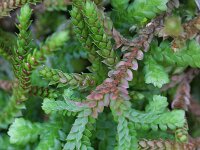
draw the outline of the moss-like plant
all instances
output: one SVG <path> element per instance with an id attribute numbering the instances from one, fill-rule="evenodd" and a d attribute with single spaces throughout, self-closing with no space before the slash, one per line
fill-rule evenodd
<path id="1" fill-rule="evenodd" d="M 193 4 L 185 10 L 188 3 L 183 2 L 180 6 L 178 0 L 113 0 L 109 1 L 93 0 L 60 0 L 56 1 L 50 0 L 41 1 L 33 0 L 2 0 L 0 4 L 0 18 L 4 18 L 0 22 L 0 65 L 4 66 L 0 68 L 0 109 L 0 146 L 0 150 L 4 149 L 69 150 L 125 150 L 160 149 L 173 150 L 178 149 L 192 150 L 199 147 L 199 140 L 191 136 L 198 136 L 199 129 L 195 126 L 199 125 L 198 103 L 194 105 L 193 97 L 199 98 L 199 82 L 197 77 L 200 66 L 200 48 L 199 44 L 200 22 L 200 17 L 190 12 Z M 12 15 L 16 25 L 14 29 L 7 29 L 5 25 L 6 16 L 11 13 L 18 15 Z M 20 11 L 16 10 L 18 6 Z"/>

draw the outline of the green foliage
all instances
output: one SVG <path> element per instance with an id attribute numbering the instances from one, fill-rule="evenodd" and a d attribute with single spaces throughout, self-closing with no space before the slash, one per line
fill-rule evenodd
<path id="1" fill-rule="evenodd" d="M 200 67 L 200 61 L 199 57 L 200 47 L 198 43 L 195 41 L 193 40 L 186 43 L 186 46 L 176 52 L 175 52 L 172 50 L 168 41 L 163 41 L 158 48 L 156 45 L 158 45 L 155 43 L 153 44 L 151 50 L 152 48 L 151 54 L 155 60 L 156 60 L 159 62 L 163 62 L 164 64 L 180 66 L 181 67 L 185 67 L 189 66 L 194 67 Z"/>
<path id="2" fill-rule="evenodd" d="M 8 134 L 10 137 L 10 142 L 15 144 L 18 145 L 24 145 L 30 143 L 28 142 L 33 142 L 40 138 L 40 142 L 38 144 L 35 149 L 40 150 L 46 150 L 53 149 L 60 150 L 61 148 L 61 144 L 59 140 L 59 139 L 63 139 L 65 137 L 64 133 L 60 130 L 61 123 L 57 121 L 46 123 L 32 123 L 29 121 L 25 120 L 22 118 L 16 118 L 14 122 L 10 127 L 8 133 Z"/>
<path id="3" fill-rule="evenodd" d="M 62 131 L 59 131 L 59 125 L 53 124 L 48 125 L 44 126 L 44 130 L 43 133 L 40 138 L 41 138 L 41 139 L 37 147 L 36 146 L 36 150 L 50 150 L 48 149 L 56 150 L 60 150 L 61 148 L 61 142 L 58 140 L 60 139 L 62 134 L 63 134 Z"/>
<path id="4" fill-rule="evenodd" d="M 91 129 L 91 125 L 89 124 L 91 121 L 89 117 L 89 116 L 91 113 L 92 112 L 88 109 L 86 109 L 79 113 L 76 120 L 75 121 L 70 132 L 67 137 L 67 142 L 64 147 L 64 150 L 82 149 L 92 149 L 90 150 L 94 149 L 90 147 L 91 143 L 90 145 L 89 137 L 91 136 L 90 130 L 92 130 L 87 127 L 90 127 Z"/>
<path id="5" fill-rule="evenodd" d="M 168 105 L 167 98 L 159 95 L 154 95 L 153 98 L 152 102 L 151 100 L 150 103 L 145 107 L 145 111 L 148 112 L 153 112 L 157 114 L 162 113 L 165 111 L 166 111 Z"/>
<path id="6" fill-rule="evenodd" d="M 28 48 L 29 50 L 30 44 L 29 46 L 30 42 L 30 31 L 28 31 L 29 26 L 30 28 L 31 23 L 30 18 L 32 14 L 32 11 L 30 7 L 28 6 L 30 5 L 25 5 L 25 6 L 21 8 L 20 15 L 18 17 L 19 25 L 17 26 L 20 32 L 18 36 L 17 46 L 18 50 L 17 48 L 17 53 L 19 53 L 21 55 L 26 54 L 25 52 Z"/>
<path id="7" fill-rule="evenodd" d="M 111 106 L 112 112 L 114 116 L 118 123 L 118 143 L 119 141 L 117 148 L 120 149 L 132 149 L 133 147 L 137 148 L 137 132 L 142 130 L 146 131 L 150 130 L 157 131 L 159 130 L 163 131 L 167 131 L 169 129 L 174 131 L 174 130 L 184 126 L 185 121 L 184 116 L 184 111 L 180 110 L 176 110 L 170 111 L 167 108 L 168 105 L 167 98 L 159 95 L 154 95 L 153 98 L 146 107 L 144 113 L 143 111 L 139 111 L 131 108 L 131 106 L 130 102 L 126 101 L 122 101 L 118 100 L 118 102 L 112 102 Z"/>
<path id="8" fill-rule="evenodd" d="M 101 78 L 107 75 L 101 72 L 107 72 L 107 68 L 105 68 L 105 67 L 101 61 L 101 57 L 95 52 L 99 49 L 97 47 L 93 42 L 93 40 L 91 36 L 90 37 L 91 32 L 88 27 L 87 24 L 87 23 L 84 18 L 85 18 L 84 14 L 79 11 L 79 10 L 83 8 L 83 5 L 85 2 L 74 1 L 74 4 L 71 13 L 72 18 L 72 22 L 74 25 L 75 26 L 74 31 L 75 32 L 77 37 L 80 42 L 85 48 L 88 53 L 88 58 L 92 65 L 89 70 L 92 72 L 95 72 L 99 78 Z"/>
<path id="9" fill-rule="evenodd" d="M 82 13 L 79 10 L 80 6 L 78 6 L 74 5 L 72 10 L 71 13 L 72 18 L 72 22 L 76 28 L 75 27 L 74 31 L 76 34 L 78 39 L 85 48 L 86 46 L 86 49 L 90 52 L 89 55 L 89 59 L 90 59 L 94 58 L 95 52 L 95 46 L 93 44 L 89 35 L 89 31 L 90 32 L 87 26 L 86 25 L 85 21 L 84 21 Z M 81 2 L 79 5 L 82 4 Z M 91 57 L 93 58 L 90 58 Z"/>
<path id="10" fill-rule="evenodd" d="M 72 88 L 78 88 L 83 89 L 88 87 L 94 85 L 95 81 L 94 80 L 94 76 L 93 78 L 92 74 L 82 74 L 70 73 L 72 74 L 67 73 L 63 73 L 62 71 L 55 69 L 51 69 L 47 67 L 45 67 L 40 71 L 40 75 L 42 75 L 46 80 L 50 80 L 51 82 L 50 81 L 49 85 L 58 84 L 58 87 L 70 86 Z"/>
<path id="11" fill-rule="evenodd" d="M 163 66 L 160 65 L 156 63 L 156 61 L 152 58 L 150 57 L 146 59 L 144 63 L 145 63 L 144 71 L 145 73 L 145 82 L 148 84 L 152 83 L 155 86 L 161 88 L 163 84 L 165 84 L 169 82 L 169 78 L 167 73 L 163 67 Z"/>
<path id="12" fill-rule="evenodd" d="M 69 100 L 63 101 L 56 101 L 48 99 L 44 99 L 43 105 L 42 108 L 47 114 L 51 113 L 55 113 L 61 111 L 59 112 L 63 111 L 62 112 L 68 111 L 70 116 L 71 113 L 77 113 L 83 110 L 84 110 L 84 106 L 83 108 L 77 107 L 73 101 L 67 101 Z"/>
<path id="13" fill-rule="evenodd" d="M 111 15 L 113 15 L 112 17 L 116 19 L 116 26 L 118 22 L 120 27 L 123 24 L 125 28 L 128 25 L 131 27 L 130 25 L 142 25 L 146 24 L 148 20 L 153 18 L 157 15 L 167 10 L 167 6 L 166 5 L 168 1 L 169 0 L 137 0 L 133 1 L 127 0 L 120 1 L 122 0 L 112 0 L 111 3 L 114 8 L 115 8 L 115 12 Z M 126 21 L 128 24 L 124 25 L 124 21 Z"/>
<path id="14" fill-rule="evenodd" d="M 118 121 L 118 125 L 117 129 L 118 133 L 118 145 L 117 149 L 122 150 L 131 149 L 131 136 L 129 132 L 128 123 L 128 122 L 123 116 L 119 116 Z"/>
<path id="15" fill-rule="evenodd" d="M 142 127 L 146 128 L 150 128 L 153 130 L 158 130 L 158 127 L 162 130 L 166 131 L 167 129 L 168 128 L 174 130 L 175 128 L 183 126 L 185 121 L 184 116 L 184 111 L 180 110 L 175 110 L 171 111 L 171 112 L 166 109 L 167 105 L 166 98 L 163 98 L 165 97 L 155 95 L 150 103 L 146 108 L 145 112 L 143 113 L 141 113 L 135 110 L 131 110 L 129 113 L 130 116 L 127 116 L 130 120 L 136 123 L 137 128 L 139 128 L 139 129 L 143 126 L 140 126 L 145 124 L 147 125 Z M 148 121 L 145 120 L 147 120 L 146 117 L 152 119 L 148 119 Z M 156 106 L 157 104 L 157 108 Z"/>
<path id="16" fill-rule="evenodd" d="M 19 31 L 17 42 L 17 48 L 15 50 L 15 55 L 13 59 L 14 68 L 16 76 L 19 78 L 22 76 L 25 76 L 22 70 L 23 62 L 23 56 L 24 58 L 31 49 L 30 46 L 30 31 L 27 29 L 30 27 L 31 23 L 30 19 L 32 12 L 32 11 L 29 6 L 30 5 L 26 5 L 21 9 L 20 14 L 18 17 L 19 23 L 17 26 L 20 32 Z M 20 79 L 20 83 L 24 84 L 23 83 L 23 79 Z M 22 84 L 21 86 L 23 86 Z"/>
<path id="17" fill-rule="evenodd" d="M 22 118 L 17 118 L 10 127 L 8 133 L 8 134 L 10 137 L 10 142 L 15 144 L 24 145 L 28 143 L 28 142 L 32 142 L 36 141 L 40 132 L 40 125 L 38 124 L 32 124 L 31 122 L 27 121 Z"/>
<path id="18" fill-rule="evenodd" d="M 199 17 L 188 22 L 188 20 L 194 18 L 196 10 L 191 12 L 191 6 L 187 7 L 187 3 L 180 1 L 181 4 L 179 8 L 176 0 L 95 0 L 46 0 L 33 6 L 28 5 L 38 0 L 2 0 L 0 6 L 0 62 L 0 150 L 28 150 L 32 149 L 39 150 L 92 150 L 96 149 L 103 150 L 114 150 L 161 149 L 169 148 L 190 149 L 191 144 L 188 139 L 190 133 L 198 134 L 200 130 L 192 127 L 199 126 L 199 121 L 190 122 L 191 114 L 184 111 L 181 107 L 183 103 L 193 97 L 199 99 L 199 94 L 193 94 L 193 90 L 199 91 L 198 81 L 191 82 L 199 71 L 195 68 L 200 68 L 199 23 Z M 173 107 L 174 98 L 180 103 L 180 108 Z M 12 12 L 12 18 L 2 17 Z M 177 48 L 175 42 L 184 44 Z M 19 12 L 13 8 L 19 7 Z M 190 109 L 195 114 L 196 109 Z M 181 87 L 183 82 L 188 84 Z M 11 24 L 8 29 L 7 24 Z M 158 36 L 163 36 L 164 40 Z M 16 24 L 15 28 L 12 24 Z"/>
<path id="19" fill-rule="evenodd" d="M 132 2 L 128 8 L 128 15 L 129 15 L 134 18 L 137 22 L 145 22 L 148 20 L 146 19 L 151 19 L 155 17 L 156 15 L 157 14 L 163 12 L 161 11 L 166 11 L 167 9 L 166 2 L 167 4 L 168 0 L 134 0 L 136 1 Z"/>
<path id="20" fill-rule="evenodd" d="M 107 65 L 109 66 L 113 66 L 118 60 L 118 59 L 115 53 L 112 48 L 111 41 L 106 33 L 105 33 L 103 25 L 103 21 L 101 19 L 103 19 L 99 13 L 94 3 L 87 1 L 84 8 L 83 13 L 84 17 L 85 15 L 85 20 L 88 25 L 89 31 L 90 29 L 90 34 L 89 34 L 94 42 L 93 43 L 97 46 L 99 50 L 97 52 L 100 56 L 104 58 L 103 62 Z M 98 19 L 99 17 L 100 19 Z"/>
<path id="21" fill-rule="evenodd" d="M 79 92 L 70 88 L 69 88 L 65 90 L 64 91 L 63 96 L 65 100 L 68 100 L 81 101 L 85 99 L 85 95 L 81 92 Z"/>

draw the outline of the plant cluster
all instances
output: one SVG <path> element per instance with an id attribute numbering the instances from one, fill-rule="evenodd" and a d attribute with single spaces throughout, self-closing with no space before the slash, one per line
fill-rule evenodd
<path id="1" fill-rule="evenodd" d="M 2 0 L 0 4 L 0 114 L 0 150 L 20 150 L 24 149 L 49 150 L 138 150 L 146 149 L 151 150 L 193 150 L 198 149 L 200 142 L 200 131 L 198 127 L 200 123 L 199 85 L 200 51 L 200 17 L 195 1 L 185 0 L 131 0 L 46 0 L 42 1 L 36 0 Z"/>

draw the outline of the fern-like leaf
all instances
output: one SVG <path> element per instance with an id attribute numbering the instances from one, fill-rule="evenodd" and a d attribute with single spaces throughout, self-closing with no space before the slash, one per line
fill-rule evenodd
<path id="1" fill-rule="evenodd" d="M 40 128 L 41 130 L 40 124 L 36 124 L 36 123 L 34 124 L 29 121 L 25 120 L 22 118 L 17 118 L 17 120 L 16 118 L 14 122 L 10 127 L 8 133 L 8 134 L 10 137 L 10 142 L 13 143 L 21 145 L 24 145 L 28 143 L 29 142 L 35 142 L 33 141 L 37 140 L 38 136 L 41 131 Z"/>
<path id="2" fill-rule="evenodd" d="M 91 110 L 87 109 L 79 113 L 79 116 L 78 114 L 77 118 L 74 123 L 70 132 L 67 137 L 67 142 L 64 147 L 64 150 L 68 150 L 81 149 L 87 149 L 87 147 L 82 140 L 84 137 L 84 132 L 86 129 L 86 127 L 88 123 L 89 119 L 89 115 L 91 114 Z"/>
<path id="3" fill-rule="evenodd" d="M 118 121 L 118 125 L 117 129 L 118 133 L 118 144 L 117 149 L 120 150 L 126 150 L 130 149 L 131 145 L 131 136 L 129 132 L 130 132 L 128 126 L 128 122 L 123 116 L 119 116 Z"/>
<path id="4" fill-rule="evenodd" d="M 180 67 L 185 67 L 189 66 L 194 67 L 200 67 L 200 47 L 198 43 L 196 41 L 192 40 L 187 43 L 186 42 L 186 46 L 176 52 L 173 51 L 170 46 L 170 43 L 167 41 L 162 42 L 159 47 L 156 47 L 157 44 L 156 43 L 152 44 L 151 51 L 152 49 L 151 54 L 155 60 L 159 61 L 161 63 L 171 65 L 176 65 Z"/>
<path id="5" fill-rule="evenodd" d="M 77 114 L 76 113 L 80 112 L 86 108 L 84 107 L 79 107 L 72 101 L 66 100 L 68 101 L 59 101 L 61 100 L 53 101 L 55 100 L 45 98 L 43 103 L 42 108 L 45 112 L 45 113 L 49 114 L 50 113 L 62 112 L 63 113 L 68 112 L 69 114 L 73 113 Z"/>
<path id="6" fill-rule="evenodd" d="M 164 68 L 160 65 L 156 63 L 156 62 L 153 58 L 149 57 L 145 60 L 145 65 L 144 69 L 145 75 L 145 82 L 148 84 L 152 83 L 155 86 L 161 88 L 163 84 L 165 84 L 169 82 L 169 78 L 167 73 Z"/>

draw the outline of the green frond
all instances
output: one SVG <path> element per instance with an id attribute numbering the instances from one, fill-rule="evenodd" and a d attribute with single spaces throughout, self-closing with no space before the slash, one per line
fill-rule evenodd
<path id="1" fill-rule="evenodd" d="M 39 143 L 36 147 L 35 149 L 40 150 L 47 150 L 51 149 L 60 150 L 61 148 L 61 142 L 58 140 L 61 138 L 62 132 L 60 129 L 61 127 L 59 122 L 55 123 L 32 123 L 22 118 L 17 118 L 10 127 L 8 133 L 8 134 L 10 137 L 10 142 L 17 145 L 23 145 L 34 142 L 35 141 L 40 138 L 40 142 Z"/>
<path id="2" fill-rule="evenodd" d="M 145 107 L 145 111 L 148 112 L 152 112 L 156 114 L 162 113 L 167 111 L 168 101 L 167 103 L 167 98 L 163 96 L 158 95 L 154 95 L 153 98 L 153 100 L 149 102 L 149 104 Z"/>
<path id="3" fill-rule="evenodd" d="M 49 85 L 58 84 L 58 87 L 70 86 L 70 87 L 83 89 L 91 86 L 95 85 L 95 83 L 94 76 L 91 74 L 86 74 L 68 73 L 64 73 L 61 71 L 57 69 L 51 69 L 47 67 L 45 67 L 40 71 L 40 75 L 42 75 L 45 79 L 50 81 Z"/>
<path id="4" fill-rule="evenodd" d="M 66 89 L 65 88 L 63 95 L 63 96 L 66 101 L 69 100 L 73 100 L 77 102 L 81 102 L 85 100 L 85 95 L 78 91 L 70 88 Z"/>
<path id="5" fill-rule="evenodd" d="M 147 108 L 145 112 L 141 112 L 133 109 L 131 109 L 125 114 L 127 118 L 131 120 L 135 125 L 135 128 L 138 129 L 142 128 L 145 129 L 151 129 L 155 131 L 159 129 L 165 131 L 168 129 L 174 130 L 175 129 L 181 127 L 183 127 L 185 122 L 185 117 L 184 119 L 185 114 L 184 111 L 180 110 L 177 110 L 169 111 L 165 108 L 167 107 L 166 103 L 166 99 L 162 97 L 158 96 L 154 96 L 154 98 L 152 102 L 150 102 L 150 105 L 145 108 Z M 155 105 L 158 105 L 158 109 L 157 107 L 156 109 L 152 103 L 158 103 Z M 158 101 L 159 103 L 156 102 Z M 146 119 L 149 118 L 151 119 Z"/>
<path id="6" fill-rule="evenodd" d="M 131 137 L 130 132 L 128 126 L 128 122 L 123 116 L 119 116 L 118 119 L 118 125 L 117 129 L 118 133 L 118 142 L 117 149 L 120 150 L 126 150 L 131 149 Z"/>
<path id="7" fill-rule="evenodd" d="M 91 62 L 96 58 L 98 58 L 98 55 L 96 53 L 96 48 L 92 41 L 91 37 L 89 35 L 90 32 L 86 23 L 84 20 L 84 17 L 80 10 L 83 9 L 82 6 L 84 3 L 82 2 L 78 3 L 78 7 L 76 4 L 76 1 L 74 1 L 74 4 L 71 12 L 70 13 L 72 17 L 72 22 L 74 26 L 74 32 L 75 32 L 77 37 L 80 42 L 86 49 L 89 53 L 88 54 L 88 58 Z"/>
<path id="8" fill-rule="evenodd" d="M 133 17 L 136 21 L 137 22 L 142 23 L 146 23 L 148 20 L 153 18 L 158 14 L 162 12 L 167 10 L 167 6 L 166 5 L 168 1 L 169 0 L 136 0 L 130 4 L 127 10 L 129 18 Z"/>
<path id="9" fill-rule="evenodd" d="M 189 66 L 194 67 L 200 67 L 200 47 L 198 43 L 196 41 L 192 40 L 187 43 L 186 42 L 186 46 L 176 52 L 175 52 L 171 49 L 170 44 L 168 41 L 163 41 L 158 48 L 156 43 L 154 43 L 151 48 L 152 51 L 150 52 L 154 59 L 161 63 L 167 64 L 170 65 L 175 65 L 181 67 L 185 67 Z"/>
<path id="10" fill-rule="evenodd" d="M 30 52 L 31 48 L 30 43 L 31 39 L 30 38 L 30 33 L 29 28 L 31 23 L 30 19 L 32 12 L 32 11 L 28 4 L 27 4 L 23 6 L 20 11 L 20 15 L 18 16 L 19 24 L 17 26 L 19 30 L 19 34 L 17 35 L 18 37 L 17 42 L 17 46 L 15 49 L 14 54 L 12 59 L 13 69 L 14 67 L 14 72 L 16 76 L 19 80 L 20 87 L 23 88 L 30 83 L 28 81 L 23 78 L 26 78 L 26 73 L 23 72 L 23 67 L 24 61 L 23 63 L 25 56 L 26 58 L 27 53 Z M 27 89 L 29 88 L 28 86 Z"/>
<path id="11" fill-rule="evenodd" d="M 40 141 L 36 148 L 36 150 L 61 150 L 62 146 L 60 140 L 58 139 L 60 139 L 62 134 L 63 134 L 61 130 L 59 129 L 61 128 L 60 125 L 56 124 L 52 124 L 50 123 L 48 124 L 44 124 L 43 127 L 43 131 L 40 133 L 42 133 L 40 137 Z"/>
<path id="12" fill-rule="evenodd" d="M 199 139 L 195 138 L 200 135 L 199 129 L 198 108 L 199 89 L 200 47 L 199 43 L 200 35 L 200 18 L 197 14 L 197 7 L 194 2 L 173 0 L 43 0 L 0 0 L 0 150 L 93 150 L 97 149 L 102 150 L 157 150 L 161 149 L 172 150 L 193 150 L 199 147 Z M 182 102 L 187 103 L 189 112 L 182 110 Z M 174 97 L 178 101 L 177 108 L 173 107 Z M 9 15 L 11 12 L 11 17 L 3 17 Z"/>
<path id="13" fill-rule="evenodd" d="M 159 14 L 167 10 L 167 4 L 168 0 L 139 0 L 131 1 L 131 3 L 130 4 L 130 0 L 112 0 L 111 3 L 115 10 L 113 13 L 113 18 L 117 20 L 113 23 L 120 23 L 120 26 L 123 26 L 125 29 L 127 26 L 131 27 L 131 25 L 142 25 L 146 24 L 149 20 L 154 18 Z M 126 22 L 126 24 L 122 24 L 125 22 Z"/>
<path id="14" fill-rule="evenodd" d="M 68 150 L 81 149 L 90 149 L 92 150 L 92 148 L 91 148 L 87 138 L 91 136 L 91 134 L 89 133 L 87 133 L 87 126 L 90 119 L 89 116 L 91 114 L 91 110 L 87 109 L 86 109 L 79 113 L 79 114 L 73 125 L 71 130 L 67 137 L 67 142 L 64 147 L 64 150 Z"/>
<path id="15" fill-rule="evenodd" d="M 168 75 L 163 66 L 160 65 L 156 63 L 156 62 L 153 58 L 149 57 L 144 61 L 145 65 L 144 69 L 145 75 L 145 81 L 147 84 L 151 84 L 150 83 L 159 88 L 161 88 L 164 84 L 169 83 L 169 79 Z"/>
<path id="16" fill-rule="evenodd" d="M 87 108 L 85 107 L 77 106 L 75 103 L 75 102 L 69 100 L 63 101 L 58 100 L 56 101 L 51 99 L 45 98 L 43 103 L 42 108 L 47 114 L 52 113 L 61 112 L 59 113 L 65 114 L 67 113 L 69 115 L 73 114 L 77 114 L 79 112 L 83 111 L 83 110 Z"/>
<path id="17" fill-rule="evenodd" d="M 142 130 L 146 131 L 150 129 L 154 131 L 159 131 L 157 130 L 165 131 L 168 129 L 174 131 L 179 128 L 183 127 L 186 121 L 185 118 L 185 112 L 182 110 L 175 110 L 169 111 L 167 108 L 168 103 L 166 98 L 162 96 L 156 95 L 154 95 L 152 100 L 146 107 L 145 111 L 139 111 L 131 108 L 131 105 L 129 101 L 118 100 L 118 102 L 114 102 L 114 101 L 111 102 L 111 106 L 112 114 L 113 114 L 116 121 L 120 118 L 118 117 L 123 117 L 122 120 L 124 120 L 125 124 L 120 128 L 121 131 L 123 126 L 124 128 L 124 135 L 126 130 L 126 132 L 128 132 L 127 129 L 126 124 L 128 124 L 126 119 L 130 120 L 129 127 L 132 132 L 133 136 L 131 136 L 134 144 L 131 146 L 135 147 L 137 144 L 136 145 L 137 138 L 136 136 L 137 132 Z M 129 133 L 127 133 L 126 133 L 126 137 L 127 137 Z M 124 145 L 129 146 L 129 143 Z M 123 140 L 119 140 L 119 142 L 121 141 Z M 123 144 L 123 141 L 122 143 L 119 144 Z"/>
<path id="18" fill-rule="evenodd" d="M 17 45 L 17 49 L 15 51 L 16 54 L 22 57 L 24 57 L 30 49 L 30 41 L 31 43 L 30 34 L 29 28 L 30 26 L 32 21 L 30 20 L 32 13 L 32 11 L 28 4 L 27 4 L 23 6 L 20 11 L 20 15 L 18 15 L 19 26 L 18 24 L 17 26 L 18 28 L 20 32 L 19 32 L 18 36 Z"/>
<path id="19" fill-rule="evenodd" d="M 134 124 L 131 122 L 129 122 L 128 125 L 129 131 L 131 138 L 131 145 L 130 149 L 137 149 L 138 145 L 138 133 L 135 128 Z"/>
<path id="20" fill-rule="evenodd" d="M 85 17 L 85 21 L 87 24 L 90 31 L 90 35 L 94 43 L 97 47 L 98 48 L 96 52 L 103 58 L 103 62 L 110 67 L 115 65 L 118 61 L 119 59 L 117 55 L 113 49 L 112 50 L 112 45 L 110 37 L 107 35 L 104 29 L 104 24 L 102 16 L 94 3 L 90 1 L 86 1 L 85 5 L 82 7 L 84 7 L 83 14 Z"/>
<path id="21" fill-rule="evenodd" d="M 107 74 L 102 74 L 102 72 L 107 72 L 107 69 L 103 63 L 101 58 L 96 52 L 98 48 L 97 47 L 93 42 L 93 40 L 90 36 L 90 31 L 87 24 L 84 19 L 85 18 L 82 12 L 83 11 L 85 3 L 84 1 L 73 1 L 73 5 L 74 4 L 71 12 L 70 13 L 72 18 L 71 19 L 74 26 L 74 32 L 75 32 L 78 39 L 83 46 L 86 50 L 87 51 L 88 59 L 92 64 L 92 66 L 88 68 L 91 72 L 97 74 L 97 77 L 100 78 L 104 77 Z M 79 10 L 83 10 L 81 11 Z"/>
<path id="22" fill-rule="evenodd" d="M 9 129 L 8 134 L 10 137 L 10 142 L 14 144 L 23 145 L 27 144 L 27 143 L 36 141 L 38 137 L 40 132 L 41 132 L 41 128 L 40 124 L 38 124 L 34 123 L 34 124 L 29 121 L 25 120 L 22 118 L 16 118 L 12 125 L 11 125 Z"/>

